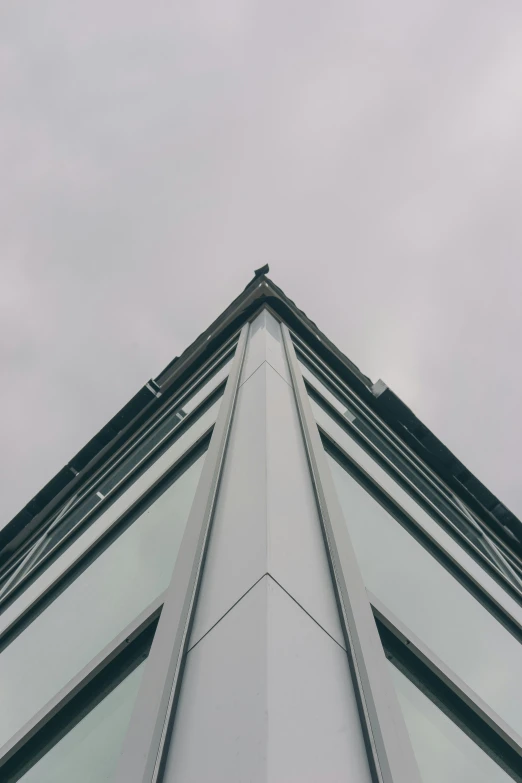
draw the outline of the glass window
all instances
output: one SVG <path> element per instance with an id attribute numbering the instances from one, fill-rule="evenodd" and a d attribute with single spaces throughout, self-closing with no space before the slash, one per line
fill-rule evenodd
<path id="1" fill-rule="evenodd" d="M 149 454 L 153 449 L 157 445 L 178 426 L 188 413 L 193 412 L 228 376 L 233 356 L 202 385 L 181 407 L 177 407 L 162 419 L 147 436 L 142 439 L 128 455 L 114 468 L 97 488 L 103 495 L 107 495 L 130 471 L 141 460 Z"/>
<path id="2" fill-rule="evenodd" d="M 460 583 L 334 459 L 328 455 L 328 460 L 363 578 L 367 588 L 448 666 L 518 732 L 522 735 L 522 709 L 520 700 L 512 697 L 514 693 L 522 693 L 522 645 Z"/>
<path id="3" fill-rule="evenodd" d="M 315 373 L 312 372 L 306 364 L 304 364 L 302 360 L 299 360 L 300 368 L 303 376 L 314 389 L 325 399 L 329 402 L 331 406 L 350 421 L 354 421 L 356 417 L 355 413 L 349 408 L 335 395 L 328 389 Z"/>
<path id="4" fill-rule="evenodd" d="M 82 529 L 81 534 L 72 540 L 67 548 L 30 582 L 26 583 L 24 591 L 0 615 L 0 634 L 10 627 L 22 613 L 80 557 L 90 547 L 127 511 L 138 498 L 145 494 L 158 478 L 162 475 L 200 438 L 213 426 L 217 418 L 221 401 L 221 396 L 187 429 L 180 433 L 168 449 L 163 453 L 126 488 L 110 505 L 106 505 L 98 516 Z"/>
<path id="5" fill-rule="evenodd" d="M 513 779 L 502 769 L 401 672 L 390 663 L 392 677 L 423 783 L 507 783 Z"/>
<path id="6" fill-rule="evenodd" d="M 113 690 L 26 773 L 19 779 L 25 783 L 108 783 L 113 780 L 145 665 L 144 661 Z"/>
<path id="7" fill-rule="evenodd" d="M 93 491 L 90 495 L 86 496 L 77 506 L 68 513 L 64 520 L 59 522 L 59 524 L 50 531 L 46 537 L 39 559 L 60 540 L 71 530 L 76 526 L 78 522 L 90 512 L 94 507 L 100 503 L 102 498 Z"/>
<path id="8" fill-rule="evenodd" d="M 353 461 L 357 465 L 381 487 L 419 526 L 424 532 L 446 552 L 479 584 L 485 589 L 500 606 L 522 626 L 522 606 L 505 590 L 501 584 L 486 571 L 472 555 L 455 540 L 439 523 L 433 515 L 417 502 L 414 495 L 401 486 L 374 458 L 351 437 L 349 433 L 330 417 L 322 407 L 310 399 L 311 406 L 317 422 Z"/>
<path id="9" fill-rule="evenodd" d="M 197 408 L 203 400 L 227 378 L 230 371 L 231 364 L 233 360 L 233 353 L 228 360 L 219 368 L 211 378 L 207 380 L 205 384 L 200 388 L 178 409 L 182 417 L 190 413 Z"/>
<path id="10" fill-rule="evenodd" d="M 154 448 L 175 429 L 188 414 L 192 412 L 212 394 L 228 376 L 234 355 L 233 351 L 225 360 L 219 360 L 211 371 L 211 375 L 206 377 L 201 385 L 196 384 L 195 390 L 182 406 L 174 409 L 158 422 L 154 429 L 132 448 L 128 454 L 119 461 L 103 480 L 69 511 L 57 514 L 64 519 L 53 521 L 45 539 L 39 547 L 36 557 L 24 555 L 28 563 L 14 575 L 6 576 L 5 580 L 0 580 L 0 599 L 11 591 L 43 558 L 57 544 L 96 506 L 121 482 L 138 463 L 151 453 Z"/>
<path id="11" fill-rule="evenodd" d="M 199 458 L 125 529 L 119 536 L 0 653 L 0 745 L 19 729 L 98 653 L 159 595 L 167 588 L 173 569 L 204 461 L 204 455 Z"/>
<path id="12" fill-rule="evenodd" d="M 458 529 L 465 537 L 519 589 L 520 585 L 492 555 L 481 529 L 467 509 L 459 513 L 451 503 L 457 503 L 461 509 L 463 506 L 456 497 L 449 502 L 450 496 L 448 491 L 442 489 L 437 480 L 437 489 L 402 455 L 377 433 L 373 427 L 346 408 L 303 363 L 301 367 L 303 376 L 319 394 L 327 402 L 353 424 L 376 449 L 385 458 L 410 482 L 433 504 L 443 513 L 450 526 Z M 320 409 L 321 405 L 313 401 L 313 405 Z M 322 416 L 328 416 L 328 412 L 324 412 Z"/>

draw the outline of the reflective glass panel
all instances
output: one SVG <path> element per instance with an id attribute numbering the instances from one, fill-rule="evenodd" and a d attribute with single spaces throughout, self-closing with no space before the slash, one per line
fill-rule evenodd
<path id="1" fill-rule="evenodd" d="M 399 701 L 423 783 L 507 783 L 513 779 L 502 769 L 403 674 L 393 665 L 389 664 Z"/>
<path id="2" fill-rule="evenodd" d="M 222 365 L 200 389 L 194 392 L 187 401 L 183 404 L 179 410 L 183 416 L 195 410 L 200 403 L 215 389 L 218 387 L 221 382 L 225 380 L 228 376 L 233 358 L 233 353 L 223 366 Z"/>
<path id="3" fill-rule="evenodd" d="M 455 578 L 334 459 L 328 455 L 328 460 L 354 548 L 366 587 L 439 657 L 452 670 L 518 732 L 522 735 L 522 709 L 520 699 L 513 699 L 513 693 L 522 693 L 522 646 Z"/>
<path id="4" fill-rule="evenodd" d="M 391 473 L 386 470 L 363 448 L 351 437 L 349 433 L 328 415 L 325 410 L 311 399 L 311 405 L 317 422 L 340 446 L 342 450 L 396 502 L 398 506 L 413 518 L 422 530 L 457 562 L 462 566 L 463 570 L 475 579 L 493 598 L 501 606 L 522 626 L 522 606 L 480 565 L 478 561 L 465 550 L 439 523 L 433 515 L 427 511 L 417 502 L 414 494 L 409 492 L 396 481 Z"/>
<path id="5" fill-rule="evenodd" d="M 26 584 L 24 591 L 0 615 L 0 633 L 10 626 L 38 597 L 48 586 L 52 584 L 90 547 L 128 510 L 137 499 L 144 495 L 153 484 L 159 478 L 200 438 L 213 426 L 217 418 L 222 397 L 220 397 L 187 429 L 180 433 L 166 451 L 162 454 L 144 471 L 109 505 L 105 505 L 100 513 L 64 551 L 50 563 L 46 567 L 33 581 Z"/>
<path id="6" fill-rule="evenodd" d="M 60 520 L 52 523 L 49 531 L 38 551 L 38 556 L 28 561 L 28 566 L 19 570 L 15 577 L 8 576 L 3 583 L 0 579 L 0 600 L 6 594 L 34 568 L 43 558 L 54 547 L 96 506 L 125 478 L 136 465 L 151 453 L 153 449 L 175 429 L 188 414 L 192 412 L 211 395 L 228 376 L 233 359 L 234 350 L 222 365 L 219 361 L 204 382 L 191 394 L 183 405 L 174 409 L 164 416 L 148 434 L 132 448 L 130 452 L 119 461 L 103 480 L 69 511 L 59 513 Z"/>
<path id="7" fill-rule="evenodd" d="M 356 418 L 356 414 L 349 408 L 325 386 L 323 382 L 310 370 L 306 364 L 299 360 L 300 368 L 303 376 L 314 389 L 332 405 L 335 409 L 349 420 L 352 421 Z"/>
<path id="8" fill-rule="evenodd" d="M 0 746 L 28 720 L 162 592 L 168 587 L 204 460 L 204 454 L 189 467 L 62 592 L 0 653 Z"/>
<path id="9" fill-rule="evenodd" d="M 19 779 L 26 783 L 109 783 L 113 780 L 134 704 L 141 681 L 145 663 L 141 664 L 112 691 L 24 775 Z"/>
<path id="10" fill-rule="evenodd" d="M 107 495 L 117 483 L 121 481 L 139 461 L 146 457 L 155 447 L 181 423 L 187 414 L 195 410 L 228 376 L 233 357 L 231 357 L 220 369 L 208 378 L 204 384 L 188 398 L 182 407 L 177 407 L 159 421 L 152 431 L 138 443 L 126 457 L 114 468 L 97 488 L 103 495 Z"/>
<path id="11" fill-rule="evenodd" d="M 452 527 L 456 528 L 490 561 L 498 568 L 498 562 L 492 556 L 482 533 L 477 524 L 465 509 L 462 514 L 456 511 L 453 504 L 456 500 L 450 501 L 450 495 L 433 476 L 437 489 L 395 449 L 391 448 L 384 438 L 377 434 L 374 428 L 362 419 L 358 418 L 337 399 L 303 363 L 301 367 L 303 376 L 310 384 L 326 401 L 354 425 L 376 449 L 383 456 L 390 461 L 396 470 L 416 487 L 445 517 Z M 316 418 L 322 423 L 326 417 L 331 420 L 327 412 L 322 409 L 321 405 L 312 400 L 312 404 L 315 412 L 322 411 Z M 394 478 L 390 476 L 388 483 L 395 484 Z M 421 514 L 426 515 L 426 512 L 420 509 Z M 359 452 L 364 451 L 357 445 Z M 502 574 L 506 572 L 501 568 Z"/>

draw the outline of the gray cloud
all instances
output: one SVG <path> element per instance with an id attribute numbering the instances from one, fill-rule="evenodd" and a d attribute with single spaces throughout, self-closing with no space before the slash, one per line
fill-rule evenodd
<path id="1" fill-rule="evenodd" d="M 245 285 L 255 267 L 270 261 L 272 277 L 368 375 L 382 377 L 493 492 L 522 516 L 522 493 L 517 445 L 522 436 L 520 410 L 521 254 L 522 246 L 522 8 L 516 2 L 372 2 L 368 0 L 264 3 L 245 0 L 146 3 L 98 0 L 81 7 L 59 0 L 38 4 L 10 0 L 0 10 L 0 256 L 3 264 L 0 293 L 2 521 L 6 521 L 152 376 L 193 340 Z"/>

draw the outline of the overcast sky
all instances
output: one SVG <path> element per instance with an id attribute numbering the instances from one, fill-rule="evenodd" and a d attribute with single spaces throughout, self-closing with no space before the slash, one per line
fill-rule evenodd
<path id="1" fill-rule="evenodd" d="M 379 0 L 191 0 L 174 2 L 95 0 L 89 2 L 5 0 L 0 9 L 0 233 L 1 467 L 0 526 L 9 520 L 130 397 L 208 326 L 250 280 L 254 269 L 269 261 L 272 278 L 365 373 L 388 384 L 457 456 L 514 512 L 522 516 L 521 460 L 522 202 L 522 5 L 515 0 Z"/>

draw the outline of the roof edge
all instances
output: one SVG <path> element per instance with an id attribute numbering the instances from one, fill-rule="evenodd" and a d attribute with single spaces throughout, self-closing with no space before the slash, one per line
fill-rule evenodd
<path id="1" fill-rule="evenodd" d="M 193 372 L 196 365 L 206 360 L 266 302 L 364 401 L 427 465 L 435 471 L 456 494 L 477 513 L 488 521 L 507 544 L 522 554 L 522 522 L 486 488 L 433 434 L 400 399 L 394 392 L 381 382 L 374 384 L 345 356 L 267 275 L 268 265 L 256 270 L 254 277 L 240 294 L 180 356 L 173 359 L 156 378 L 144 386 L 29 502 L 0 532 L 0 557 L 8 555 L 54 510 L 63 502 L 111 456 L 176 390 Z M 154 389 L 161 391 L 161 398 L 156 396 Z"/>

